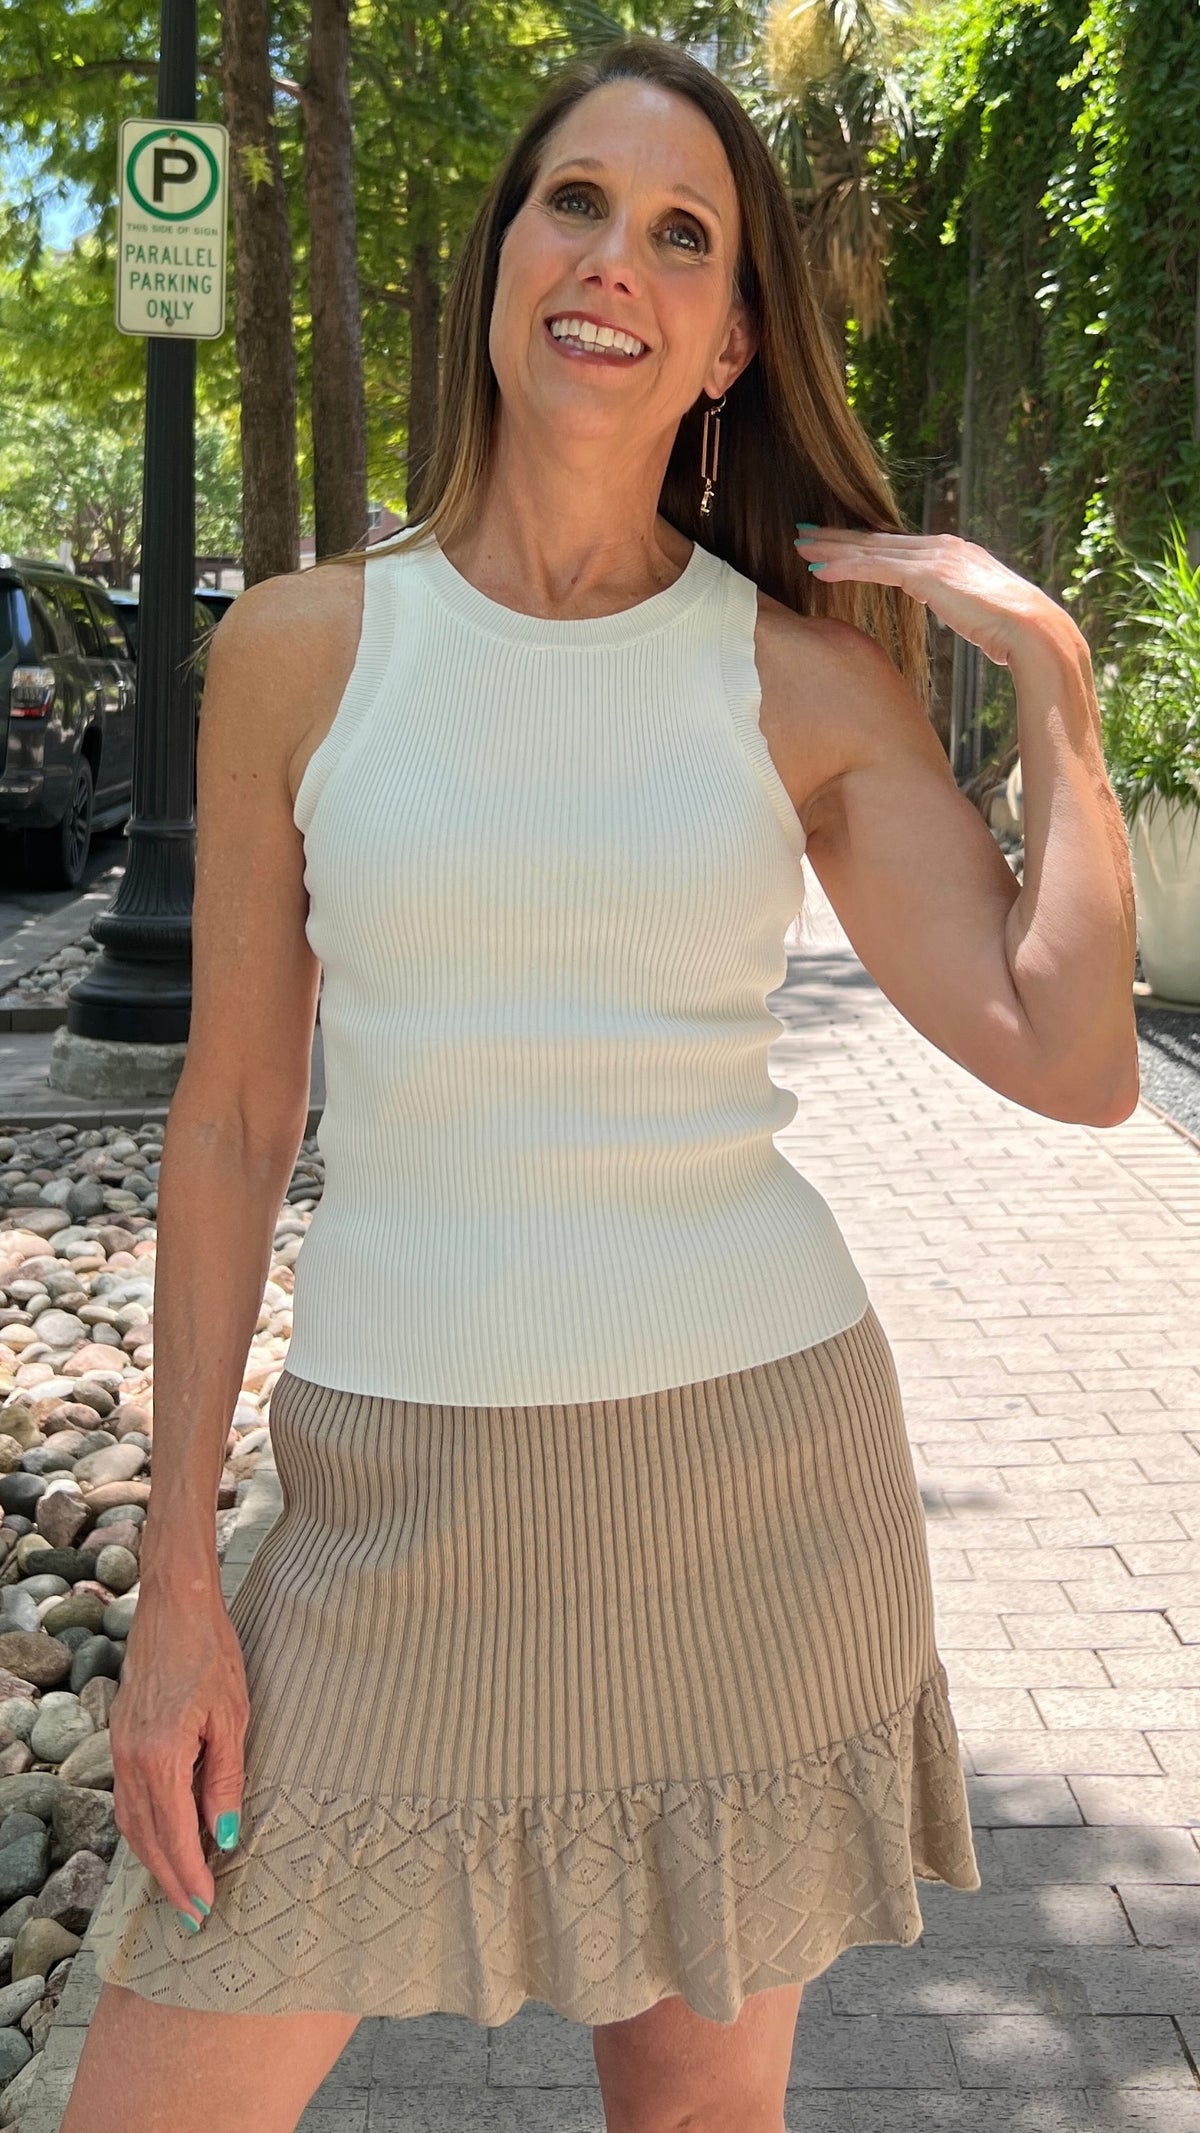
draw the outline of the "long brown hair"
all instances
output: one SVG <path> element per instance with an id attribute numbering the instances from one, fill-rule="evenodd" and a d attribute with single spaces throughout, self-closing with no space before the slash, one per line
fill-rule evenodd
<path id="1" fill-rule="evenodd" d="M 488 474 L 499 391 L 487 348 L 502 238 L 533 187 L 550 136 L 574 105 L 601 85 L 624 80 L 647 82 L 690 100 L 712 123 L 724 147 L 738 197 L 741 241 L 734 284 L 757 333 L 757 352 L 729 390 L 722 418 L 719 477 L 712 516 L 700 520 L 700 442 L 705 394 L 682 417 L 662 484 L 658 510 L 681 533 L 711 550 L 795 612 L 832 615 L 867 630 L 883 644 L 923 703 L 928 701 L 929 669 L 925 605 L 894 588 L 851 582 L 823 585 L 811 576 L 793 548 L 796 519 L 894 532 L 904 527 L 879 455 L 847 402 L 843 377 L 818 304 L 795 215 L 779 172 L 748 115 L 728 86 L 678 46 L 647 36 L 630 36 L 569 63 L 557 74 L 516 140 L 480 204 L 458 262 L 446 302 L 438 422 L 416 524 L 379 546 L 390 552 L 437 534 L 447 545 L 473 522 Z"/>

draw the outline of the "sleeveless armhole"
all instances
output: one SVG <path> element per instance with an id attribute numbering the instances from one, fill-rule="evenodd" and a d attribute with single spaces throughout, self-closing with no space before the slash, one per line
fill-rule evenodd
<path id="1" fill-rule="evenodd" d="M 332 769 L 362 726 L 381 689 L 394 645 L 397 612 L 396 585 L 398 558 L 388 555 L 366 560 L 362 566 L 364 574 L 362 617 L 354 665 L 329 729 L 307 763 L 294 802 L 293 817 L 302 834 L 308 833 Z"/>
<path id="2" fill-rule="evenodd" d="M 762 691 L 754 653 L 758 593 L 755 583 L 731 565 L 725 565 L 720 633 L 721 653 L 725 687 L 736 734 L 779 823 L 792 856 L 799 862 L 806 848 L 806 834 L 771 755 L 759 722 Z"/>

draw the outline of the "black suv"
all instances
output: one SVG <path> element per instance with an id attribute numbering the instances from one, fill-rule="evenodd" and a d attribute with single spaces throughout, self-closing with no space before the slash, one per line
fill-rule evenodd
<path id="1" fill-rule="evenodd" d="M 122 827 L 131 813 L 135 698 L 134 662 L 120 621 L 103 587 L 47 563 L 0 555 L 0 839 L 7 843 L 21 837 L 24 878 L 41 887 L 76 887 L 82 879 L 93 831 Z"/>

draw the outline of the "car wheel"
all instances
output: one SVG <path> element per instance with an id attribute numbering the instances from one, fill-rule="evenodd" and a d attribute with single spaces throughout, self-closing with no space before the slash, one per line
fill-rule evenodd
<path id="1" fill-rule="evenodd" d="M 77 760 L 68 806 L 61 822 L 48 830 L 26 831 L 26 877 L 37 886 L 76 888 L 82 880 L 89 854 L 92 834 L 93 782 L 90 764 L 85 756 Z"/>

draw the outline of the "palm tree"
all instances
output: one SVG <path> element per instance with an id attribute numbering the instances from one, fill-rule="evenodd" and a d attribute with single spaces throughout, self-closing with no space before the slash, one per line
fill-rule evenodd
<path id="1" fill-rule="evenodd" d="M 855 318 L 864 337 L 892 324 L 884 271 L 893 229 L 908 211 L 901 197 L 886 190 L 876 151 L 890 144 L 903 165 L 914 138 L 914 116 L 896 71 L 896 61 L 911 39 L 912 0 L 780 0 L 773 0 L 765 21 L 761 56 L 742 96 L 776 156 L 796 202 L 831 336 L 844 361 L 847 321 Z"/>

